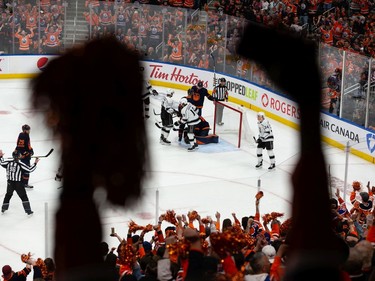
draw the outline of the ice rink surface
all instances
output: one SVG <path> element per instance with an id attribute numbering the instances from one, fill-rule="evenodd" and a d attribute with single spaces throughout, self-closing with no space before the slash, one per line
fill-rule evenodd
<path id="1" fill-rule="evenodd" d="M 112 226 L 120 236 L 125 237 L 130 219 L 140 225 L 156 224 L 157 216 L 173 209 L 177 214 L 186 214 L 194 209 L 203 217 L 210 216 L 214 218 L 217 211 L 221 214 L 221 219 L 232 218 L 232 212 L 240 219 L 255 213 L 255 195 L 259 188 L 265 193 L 260 203 L 261 215 L 275 211 L 285 213 L 281 221 L 290 217 L 291 198 L 292 194 L 290 178 L 299 156 L 299 132 L 276 121 L 270 120 L 275 135 L 274 150 L 276 158 L 276 169 L 271 172 L 267 171 L 269 164 L 268 156 L 264 150 L 264 167 L 258 170 L 253 167 L 257 164 L 255 143 L 250 140 L 243 142 L 241 148 L 237 148 L 234 133 L 219 135 L 219 144 L 200 145 L 197 151 L 188 153 L 186 145 L 178 142 L 177 132 L 171 131 L 169 139 L 173 143 L 169 146 L 164 146 L 159 143 L 160 131 L 155 125 L 159 116 L 152 114 L 160 112 L 160 99 L 152 97 L 151 118 L 147 120 L 149 142 L 151 154 L 151 169 L 144 185 L 142 199 L 132 205 L 122 208 L 112 206 L 105 202 L 105 194 L 99 191 L 96 196 L 100 210 L 103 228 L 103 239 L 112 247 L 117 247 L 118 239 L 109 236 Z M 0 106 L 0 146 L 6 157 L 10 156 L 15 147 L 17 138 L 23 124 L 29 124 L 31 128 L 30 136 L 35 155 L 44 155 L 52 148 L 56 149 L 50 157 L 41 159 L 36 170 L 30 177 L 30 184 L 34 185 L 34 189 L 27 191 L 34 214 L 29 217 L 24 213 L 20 199 L 14 194 L 8 211 L 0 216 L 0 267 L 8 263 L 16 271 L 24 268 L 19 255 L 29 252 L 33 253 L 35 258 L 53 257 L 54 213 L 58 205 L 58 199 L 62 184 L 54 180 L 59 163 L 60 152 L 58 140 L 54 138 L 45 126 L 41 115 L 33 110 L 29 103 L 29 80 L 0 80 L 1 101 Z M 327 165 L 330 169 L 333 185 L 343 190 L 346 162 L 348 165 L 347 180 L 348 186 L 356 179 L 366 185 L 368 180 L 375 186 L 375 165 L 350 154 L 347 162 L 345 152 L 324 144 Z M 206 99 L 202 114 L 213 128 L 213 103 Z M 256 112 L 245 110 L 251 132 L 257 137 Z M 2 203 L 6 191 L 6 176 L 5 169 L 0 169 L 0 199 Z M 231 116 L 225 108 L 223 120 L 225 126 L 231 123 Z M 174 97 L 177 101 L 187 93 L 176 89 Z M 77 233 L 77 237 L 85 244 L 85 236 L 91 233 Z M 155 87 L 160 93 L 165 92 L 165 88 Z M 169 223 L 163 223 L 163 229 Z M 27 278 L 32 281 L 32 274 Z M 312 178 L 315 171 L 311 171 Z M 347 202 L 350 197 L 346 195 Z"/>

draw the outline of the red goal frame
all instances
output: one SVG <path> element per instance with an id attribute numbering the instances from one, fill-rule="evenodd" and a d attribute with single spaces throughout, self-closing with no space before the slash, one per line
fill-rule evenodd
<path id="1" fill-rule="evenodd" d="M 216 112 L 216 108 L 217 104 L 219 104 L 227 108 L 236 112 L 240 115 L 239 124 L 238 131 L 239 129 L 238 136 L 238 143 L 237 147 L 240 148 L 241 146 L 241 139 L 242 129 L 243 113 L 242 111 L 235 108 L 223 102 L 218 101 L 214 101 L 214 118 L 213 133 L 216 134 L 216 118 L 217 120 Z"/>

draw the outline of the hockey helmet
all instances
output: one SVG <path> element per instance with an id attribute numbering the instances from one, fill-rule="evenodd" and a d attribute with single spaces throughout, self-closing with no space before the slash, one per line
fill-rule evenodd
<path id="1" fill-rule="evenodd" d="M 203 81 L 198 81 L 197 86 L 201 88 L 203 87 Z"/>
<path id="2" fill-rule="evenodd" d="M 225 78 L 221 78 L 220 77 L 219 82 L 226 82 L 226 79 Z"/>
<path id="3" fill-rule="evenodd" d="M 185 98 L 181 98 L 179 102 L 179 104 L 183 107 L 187 105 L 188 103 L 187 99 Z"/>
<path id="4" fill-rule="evenodd" d="M 30 130 L 30 126 L 26 124 L 22 126 L 22 130 L 25 131 L 26 130 Z"/>
<path id="5" fill-rule="evenodd" d="M 171 97 L 173 96 L 174 92 L 174 90 L 172 89 L 167 89 L 166 94 L 166 96 Z"/>
<path id="6" fill-rule="evenodd" d="M 16 150 L 14 150 L 12 154 L 13 159 L 15 160 L 19 160 L 21 158 L 21 154 Z"/>
<path id="7" fill-rule="evenodd" d="M 257 115 L 258 116 L 265 118 L 265 116 L 264 112 L 258 112 Z"/>
<path id="8" fill-rule="evenodd" d="M 367 202 L 369 199 L 369 194 L 366 192 L 360 192 L 360 196 L 363 202 Z"/>

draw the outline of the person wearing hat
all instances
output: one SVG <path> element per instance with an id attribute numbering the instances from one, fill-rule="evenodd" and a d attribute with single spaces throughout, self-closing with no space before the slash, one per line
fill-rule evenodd
<path id="1" fill-rule="evenodd" d="M 271 170 L 270 171 L 275 169 L 275 156 L 273 150 L 273 143 L 274 137 L 271 125 L 270 124 L 265 118 L 265 116 L 264 112 L 258 112 L 257 116 L 259 133 L 257 141 L 257 156 L 258 162 L 256 166 L 254 167 L 259 168 L 261 168 L 263 163 L 263 157 L 262 153 L 263 149 L 266 149 L 270 160 L 271 165 L 269 166 L 268 170 Z"/>
<path id="2" fill-rule="evenodd" d="M 27 264 L 23 270 L 16 272 L 15 273 L 9 265 L 4 265 L 2 268 L 2 276 L 4 281 L 24 281 L 27 279 L 27 275 L 31 272 L 31 266 Z"/>
<path id="3" fill-rule="evenodd" d="M 353 206 L 354 206 L 352 210 L 351 209 L 351 214 L 354 210 L 359 212 L 359 223 L 361 224 L 365 224 L 366 222 L 366 216 L 370 214 L 371 214 L 373 206 L 373 202 L 370 198 L 370 196 L 368 192 L 364 192 L 364 191 L 360 192 L 360 189 L 356 188 L 353 185 L 353 189 L 350 196 L 350 200 Z M 360 201 L 356 199 L 357 193 L 358 192 L 361 199 Z"/>

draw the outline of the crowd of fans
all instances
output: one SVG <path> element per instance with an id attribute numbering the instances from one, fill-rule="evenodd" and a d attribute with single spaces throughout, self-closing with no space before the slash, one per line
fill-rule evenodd
<path id="1" fill-rule="evenodd" d="M 111 236 L 119 240 L 113 242 L 114 247 L 103 241 L 100 246 L 102 250 L 104 269 L 113 273 L 113 280 L 153 280 L 157 281 L 184 280 L 283 280 L 286 263 L 288 259 L 288 233 L 291 228 L 291 218 L 284 218 L 284 213 L 274 212 L 264 214 L 260 213 L 260 203 L 263 199 L 263 192 L 259 191 L 255 197 L 255 206 L 253 213 L 240 219 L 232 212 L 232 218 L 222 218 L 218 211 L 213 217 L 202 217 L 195 209 L 185 214 L 176 214 L 174 210 L 169 210 L 160 216 L 157 226 L 150 224 L 142 226 L 131 220 L 128 225 L 127 235 L 124 239 L 112 228 Z M 347 207 L 340 195 L 339 188 L 331 199 L 332 227 L 335 234 L 340 238 L 347 253 L 341 265 L 343 280 L 355 280 L 368 281 L 375 277 L 374 267 L 375 263 L 374 249 L 375 243 L 374 198 L 375 186 L 370 187 L 370 182 L 365 186 L 354 180 L 350 197 L 351 206 Z M 10 265 L 3 266 L 3 279 L 9 280 L 12 274 L 28 276 L 33 271 L 33 280 L 54 280 L 55 265 L 52 258 L 43 259 L 34 257 L 30 253 L 21 255 L 20 259 L 26 267 L 15 273 Z M 189 268 L 194 267 L 193 260 L 200 260 L 204 276 L 197 277 Z"/>
<path id="2" fill-rule="evenodd" d="M 4 0 L 0 2 L 0 52 L 14 54 L 56 54 L 60 52 L 63 43 L 62 32 L 64 27 L 65 13 L 65 9 L 61 0 L 43 0 L 39 1 L 35 0 L 26 1 L 22 0 Z"/>

